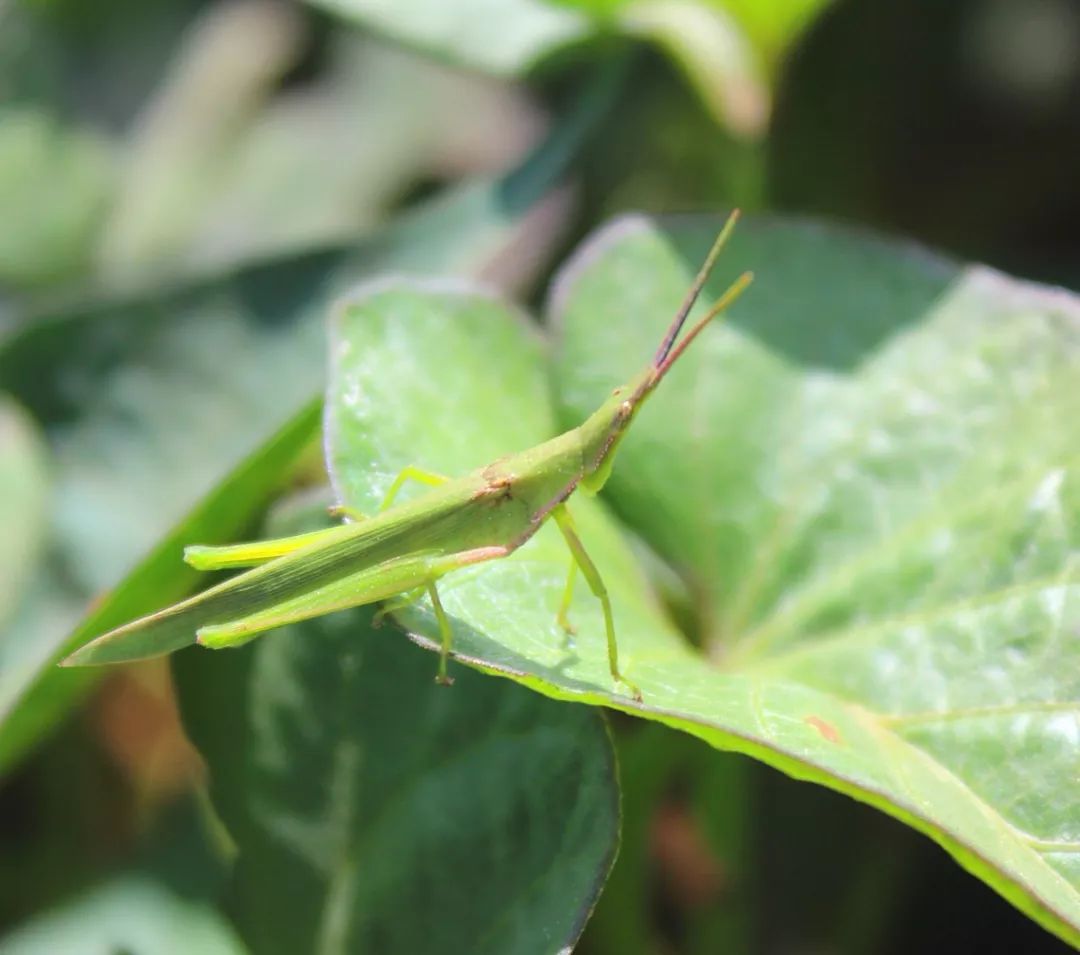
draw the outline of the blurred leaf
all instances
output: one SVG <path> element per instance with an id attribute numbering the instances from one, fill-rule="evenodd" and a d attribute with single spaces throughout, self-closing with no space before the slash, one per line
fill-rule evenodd
<path id="1" fill-rule="evenodd" d="M 829 4 L 828 0 L 677 0 L 567 0 L 570 5 L 604 10 L 615 15 L 627 30 L 652 39 L 669 51 L 717 120 L 739 138 L 752 141 L 764 138 L 770 119 L 773 92 L 778 81 L 783 58 L 812 19 Z"/>
<path id="2" fill-rule="evenodd" d="M 507 287 L 527 282 L 544 264 L 567 211 L 565 196 L 551 189 L 613 91 L 606 76 L 520 168 L 500 179 L 476 181 L 445 192 L 374 237 L 345 248 L 286 259 L 244 269 L 223 278 L 28 318 L 19 330 L 0 342 L 0 385 L 12 391 L 48 428 L 58 461 L 58 495 L 53 507 L 67 576 L 76 578 L 85 598 L 109 586 L 213 488 L 220 476 L 261 446 L 266 435 L 318 391 L 324 359 L 323 318 L 333 297 L 360 277 L 387 270 L 478 274 Z M 6 660 L 22 656 L 25 665 L 5 670 L 0 705 L 5 720 L 20 718 L 15 707 L 36 680 L 35 703 L 55 700 L 47 684 L 83 680 L 87 677 L 44 668 L 92 631 L 83 628 L 67 643 L 64 634 L 74 620 L 65 606 L 60 627 L 53 607 L 45 606 L 32 622 L 0 640 Z M 167 603 L 192 584 L 191 571 L 177 560 L 168 576 L 161 558 L 179 543 L 173 536 L 137 571 L 134 585 L 117 588 L 117 603 L 106 605 L 95 622 L 115 613 Z M 236 523 L 221 520 L 210 541 L 230 535 L 265 501 L 248 500 Z"/>
<path id="3" fill-rule="evenodd" d="M 618 830 L 618 797 L 613 756 L 601 717 L 583 708 L 560 706 L 516 687 L 464 672 L 451 690 L 434 685 L 432 660 L 392 632 L 372 630 L 367 612 L 349 612 L 288 628 L 245 648 L 220 655 L 190 650 L 175 657 L 186 725 L 209 762 L 213 797 L 239 849 L 233 892 L 238 920 L 254 953 L 318 951 L 511 953 L 568 950 L 579 934 L 613 858 Z"/>
<path id="4" fill-rule="evenodd" d="M 834 0 L 708 0 L 708 5 L 723 10 L 740 25 L 755 49 L 759 51 L 773 71 L 779 68 L 781 59 L 796 37 Z"/>
<path id="5" fill-rule="evenodd" d="M 45 554 L 49 525 L 51 470 L 46 460 L 46 448 L 32 421 L 14 403 L 0 398 L 0 526 L 4 531 L 0 563 L 0 739 L 0 774 L 9 764 L 14 756 L 65 708 L 87 681 L 87 675 L 73 673 L 51 685 L 48 692 L 35 694 L 21 707 L 18 720 L 6 720 L 9 708 L 43 666 L 51 645 L 37 640 L 42 633 L 66 631 L 83 604 L 58 572 L 52 555 Z"/>
<path id="6" fill-rule="evenodd" d="M 234 154 L 282 77 L 298 58 L 302 48 L 302 23 L 296 9 L 283 3 L 208 3 L 188 24 L 168 61 L 167 72 L 135 120 L 125 156 L 125 175 L 99 253 L 100 264 L 110 279 L 184 258 L 205 208 L 221 199 L 221 182 L 236 165 Z"/>
<path id="7" fill-rule="evenodd" d="M 24 590 L 17 612 L 0 631 L 0 774 L 4 774 L 67 710 L 97 676 L 90 670 L 60 670 L 53 667 L 58 643 L 78 619 L 86 604 L 85 597 L 64 578 L 53 557 L 40 566 Z"/>
<path id="8" fill-rule="evenodd" d="M 573 500 L 581 532 L 615 603 L 622 667 L 646 694 L 643 707 L 610 688 L 599 609 L 586 591 L 574 599 L 575 638 L 568 642 L 554 623 L 566 567 L 565 548 L 547 527 L 511 558 L 457 572 L 439 589 L 454 621 L 459 658 L 559 697 L 601 703 L 665 722 L 869 802 L 927 833 L 1018 907 L 1064 938 L 1080 939 L 1068 800 L 1058 801 L 1075 763 L 1075 703 L 1065 635 L 1077 626 L 1075 549 L 1080 509 L 1069 468 L 1076 445 L 1076 305 L 1069 299 L 881 243 L 818 228 L 777 223 L 747 228 L 724 266 L 729 276 L 750 263 L 765 264 L 766 278 L 687 358 L 634 426 L 610 484 L 619 511 L 696 582 L 717 668 L 685 646 L 660 615 L 616 531 L 590 500 Z M 550 434 L 539 347 L 519 324 L 477 295 L 389 286 L 353 303 L 334 350 L 328 441 L 331 468 L 343 500 L 369 510 L 394 472 L 409 462 L 455 475 Z M 576 261 L 553 299 L 561 325 L 559 379 L 570 422 L 579 419 L 650 356 L 715 224 L 686 224 L 669 235 L 633 219 L 598 239 Z M 397 615 L 430 643 L 437 632 L 425 603 Z"/>
<path id="9" fill-rule="evenodd" d="M 506 169 L 521 158 L 542 134 L 544 119 L 522 90 L 439 64 L 403 48 L 358 37 L 353 32 L 331 44 L 327 64 L 317 80 L 267 100 L 222 144 L 191 143 L 186 175 L 207 162 L 207 156 L 221 156 L 214 177 L 201 179 L 205 196 L 180 235 L 183 262 L 198 266 L 334 241 L 376 228 L 418 186 Z M 176 170 L 145 155 L 147 177 L 158 182 L 164 193 L 176 191 Z M 134 257 L 119 249 L 121 260 L 141 257 L 137 236 L 128 235 L 126 242 Z M 135 214 L 145 220 L 149 212 L 132 197 Z M 240 24 L 241 46 L 250 48 L 250 37 Z M 153 232 L 161 228 L 152 214 L 144 225 Z"/>
<path id="10" fill-rule="evenodd" d="M 9 758 L 41 730 L 40 707 L 60 699 L 59 687 L 87 676 L 58 673 L 51 667 L 70 643 L 64 638 L 87 603 L 112 585 L 233 468 L 237 467 L 319 387 L 321 334 L 317 293 L 329 274 L 326 258 L 265 267 L 172 293 L 60 312 L 30 324 L 0 352 L 0 380 L 46 423 L 54 457 L 53 534 L 49 572 L 63 585 L 64 603 L 54 603 L 55 584 L 38 583 L 46 602 L 3 635 L 5 665 L 0 708 L 4 757 Z M 210 500 L 195 524 L 214 536 L 239 532 L 283 478 L 282 470 L 262 472 L 262 466 L 283 467 L 289 455 L 283 450 L 240 471 L 238 484 Z M 135 582 L 103 610 L 103 619 L 123 608 L 152 606 L 164 592 L 172 596 L 193 584 L 191 573 L 179 560 L 180 547 L 173 537 L 139 569 Z M 268 375 L 276 387 L 265 388 Z"/>
<path id="11" fill-rule="evenodd" d="M 432 182 L 503 170 L 520 159 L 541 135 L 543 120 L 523 92 L 440 64 L 343 28 L 327 37 L 317 72 L 300 84 L 282 85 L 282 78 L 306 52 L 307 24 L 299 6 L 271 3 L 208 4 L 179 43 L 163 81 L 137 119 L 127 152 L 125 178 L 101 243 L 99 263 L 111 281 L 122 281 L 151 269 L 176 274 L 353 237 L 376 227 L 410 191 Z"/>
<path id="12" fill-rule="evenodd" d="M 743 0 L 477 0 L 447 4 L 430 0 L 308 0 L 434 54 L 498 76 L 520 76 L 572 44 L 616 33 L 644 36 L 664 47 L 682 68 L 717 121 L 742 138 L 757 139 L 765 133 L 770 107 L 770 96 L 782 56 L 801 31 L 828 0 L 756 3 Z"/>
<path id="13" fill-rule="evenodd" d="M 764 885 L 756 873 L 761 861 L 750 847 L 760 814 L 747 778 L 754 765 L 738 755 L 719 756 L 699 741 L 654 723 L 620 726 L 615 738 L 623 803 L 622 837 L 618 859 L 581 943 L 580 952 L 652 955 L 677 939 L 677 951 L 689 953 L 749 952 L 762 950 L 750 933 L 762 906 L 754 888 Z M 770 882 L 766 895 L 773 905 L 777 900 Z"/>
<path id="14" fill-rule="evenodd" d="M 0 113 L 0 205 L 20 226 L 0 248 L 0 282 L 41 283 L 89 271 L 111 286 L 128 285 L 148 275 L 187 275 L 268 255 L 349 239 L 378 226 L 401 200 L 421 186 L 504 170 L 531 148 L 543 133 L 544 117 L 523 90 L 443 65 L 343 27 L 310 36 L 313 17 L 294 5 L 270 2 L 121 4 L 127 16 L 112 10 L 88 17 L 70 0 L 20 5 L 4 12 L 0 35 L 0 102 L 13 103 Z M 105 141 L 62 123 L 72 113 L 104 130 L 123 128 L 109 155 Z M 40 255 L 66 262 L 64 270 L 24 276 Z M 74 98 L 64 88 L 79 74 L 89 74 Z M 139 93 L 116 88 L 118 75 L 128 77 Z M 101 174 L 86 183 L 88 168 Z M 303 82 L 289 81 L 298 69 Z"/>
<path id="15" fill-rule="evenodd" d="M 199 0 L 127 0 L 90 6 L 79 0 L 16 0 L 0 6 L 0 102 L 32 104 L 64 117 L 75 113 L 103 129 L 125 126 L 158 78 L 172 48 L 187 25 Z"/>
<path id="16" fill-rule="evenodd" d="M 566 4 L 551 3 L 547 0 L 461 0 L 451 5 L 438 0 L 310 0 L 313 4 L 359 21 L 388 35 L 470 66 L 501 76 L 517 76 L 556 49 L 587 36 L 595 29 L 589 19 Z"/>
<path id="17" fill-rule="evenodd" d="M 5 625 L 21 599 L 26 580 L 32 575 L 47 528 L 46 509 L 48 478 L 44 445 L 33 424 L 17 406 L 0 396 L 0 527 L 4 528 L 0 547 L 0 625 Z"/>
<path id="18" fill-rule="evenodd" d="M 700 97 L 694 94 L 670 62 L 657 54 L 638 57 L 626 92 L 610 115 L 588 156 L 584 172 L 584 203 L 591 221 L 603 221 L 628 209 L 660 213 L 676 209 L 711 209 L 736 204 L 749 213 L 764 206 L 765 150 L 762 144 L 740 139 L 717 127 Z"/>
<path id="19" fill-rule="evenodd" d="M 58 671 L 52 664 L 91 636 L 134 616 L 153 610 L 164 600 L 177 600 L 195 587 L 200 575 L 182 561 L 183 546 L 194 539 L 221 542 L 237 537 L 254 519 L 295 468 L 298 459 L 317 439 L 322 402 L 315 402 L 301 412 L 234 469 L 164 536 L 115 589 L 98 599 L 81 626 L 64 641 L 57 643 L 85 608 L 85 603 L 52 563 L 44 568 L 18 614 L 0 640 L 0 773 L 12 765 L 92 681 L 95 675 L 86 671 Z"/>
<path id="20" fill-rule="evenodd" d="M 0 357 L 0 381 L 8 359 L 13 362 L 63 328 L 64 341 L 53 358 L 54 388 L 26 394 L 28 404 L 44 409 L 49 401 L 78 402 L 77 418 L 52 417 L 49 429 L 56 464 L 55 535 L 70 565 L 69 572 L 85 592 L 96 595 L 113 584 L 205 495 L 221 478 L 251 454 L 318 390 L 321 378 L 321 292 L 329 276 L 326 259 L 251 270 L 223 280 L 128 304 L 106 306 L 64 316 L 60 324 L 28 337 Z"/>
<path id="21" fill-rule="evenodd" d="M 694 8 L 728 18 L 747 36 L 756 52 L 766 60 L 772 69 L 779 65 L 775 62 L 812 19 L 830 4 L 833 0 L 550 0 L 554 5 L 583 10 L 596 17 L 634 16 L 642 10 L 663 15 L 665 10 L 674 18 L 692 16 L 690 9 Z"/>
<path id="22" fill-rule="evenodd" d="M 16 287 L 32 286 L 71 277 L 89 264 L 93 243 L 103 220 L 112 184 L 112 162 L 106 143 L 88 133 L 66 128 L 40 110 L 9 106 L 0 110 L 0 220 L 5 224 L 0 233 L 0 282 Z"/>
<path id="23" fill-rule="evenodd" d="M 0 772 L 11 766 L 100 673 L 84 670 L 58 670 L 54 663 L 92 636 L 168 602 L 180 599 L 199 584 L 201 575 L 182 561 L 183 547 L 193 540 L 221 543 L 239 537 L 293 473 L 304 454 L 318 438 L 322 402 L 311 403 L 209 491 L 124 578 L 119 585 L 99 600 L 73 633 L 57 644 L 73 623 L 72 610 L 81 610 L 68 595 L 49 589 L 31 601 L 31 612 L 16 620 L 1 646 L 5 677 L 0 680 Z"/>
<path id="24" fill-rule="evenodd" d="M 768 78 L 738 25 L 721 10 L 694 0 L 650 0 L 629 5 L 620 18 L 627 30 L 655 41 L 669 52 L 673 60 L 679 64 L 710 111 L 714 120 L 742 138 L 756 140 L 764 135 L 769 117 L 770 99 Z"/>
<path id="25" fill-rule="evenodd" d="M 204 955 L 243 955 L 245 950 L 224 918 L 208 904 L 184 899 L 172 893 L 155 880 L 144 876 L 132 875 L 117 878 L 94 890 L 34 919 L 0 941 L 0 955 L 118 955 L 124 953 L 143 955 L 185 955 L 194 951 Z"/>

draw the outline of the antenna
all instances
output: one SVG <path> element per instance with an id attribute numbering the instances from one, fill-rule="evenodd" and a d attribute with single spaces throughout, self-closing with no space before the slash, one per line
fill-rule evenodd
<path id="1" fill-rule="evenodd" d="M 688 315 L 700 294 L 719 255 L 726 243 L 740 216 L 740 209 L 734 209 L 730 214 L 710 250 L 691 287 L 684 298 L 653 361 L 653 366 L 658 369 L 669 367 L 668 357 Z M 731 295 L 732 288 L 719 300 L 727 306 L 750 280 L 744 275 L 736 284 L 742 283 L 735 295 Z M 721 311 L 715 308 L 710 311 L 710 319 Z M 689 337 L 695 337 L 700 326 L 696 326 Z M 681 347 L 673 357 L 672 361 L 682 351 Z"/>
<path id="2" fill-rule="evenodd" d="M 670 354 L 656 366 L 657 374 L 657 379 L 661 378 L 695 338 L 711 320 L 727 309 L 742 293 L 752 281 L 754 276 L 752 272 L 748 271 L 741 274 L 724 293 L 701 320 L 695 324 L 674 349 L 669 348 Z"/>

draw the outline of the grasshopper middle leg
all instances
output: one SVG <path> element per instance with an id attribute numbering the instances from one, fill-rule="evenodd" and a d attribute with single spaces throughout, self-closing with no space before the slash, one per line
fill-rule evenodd
<path id="1" fill-rule="evenodd" d="M 640 689 L 621 674 L 618 665 L 618 656 L 614 625 L 613 614 L 608 594 L 599 571 L 588 555 L 574 528 L 573 522 L 565 505 L 560 505 L 553 510 L 552 515 L 564 537 L 576 563 L 580 568 L 591 590 L 600 602 L 603 611 L 607 643 L 607 652 L 611 676 L 616 683 L 621 683 L 630 689 L 635 700 L 641 701 L 642 697 Z M 569 600 L 564 593 L 564 605 L 560 610 L 560 616 L 565 617 L 565 605 Z M 572 579 L 572 575 L 566 589 L 569 594 Z"/>

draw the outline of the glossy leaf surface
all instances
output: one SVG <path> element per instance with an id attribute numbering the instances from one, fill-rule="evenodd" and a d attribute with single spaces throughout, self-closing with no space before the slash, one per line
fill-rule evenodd
<path id="1" fill-rule="evenodd" d="M 1077 757 L 1075 671 L 1077 502 L 1075 481 L 1077 306 L 1066 297 L 860 236 L 799 224 L 759 223 L 745 228 L 711 289 L 752 263 L 764 276 L 723 327 L 711 328 L 640 416 L 619 457 L 609 490 L 620 515 L 680 569 L 698 593 L 709 657 L 690 650 L 659 611 L 615 526 L 592 501 L 573 499 L 583 538 L 613 594 L 623 667 L 646 694 L 643 707 L 614 691 L 606 671 L 600 612 L 585 587 L 574 598 L 575 637 L 567 638 L 554 622 L 568 557 L 550 527 L 512 557 L 450 575 L 440 588 L 464 659 L 557 696 L 611 705 L 667 723 L 872 803 L 929 834 L 1020 908 L 1068 939 L 1080 924 L 1075 819 L 1068 781 Z M 409 463 L 455 475 L 550 434 L 541 349 L 520 321 L 475 294 L 400 288 L 380 288 L 355 306 L 347 345 L 336 341 L 329 418 L 329 459 L 344 501 L 369 510 L 396 471 Z M 566 425 L 578 420 L 649 356 L 718 223 L 690 222 L 665 230 L 641 220 L 622 223 L 595 242 L 574 262 L 552 301 L 560 331 L 557 376 Z M 399 615 L 411 630 L 433 638 L 433 621 L 422 604 Z"/>

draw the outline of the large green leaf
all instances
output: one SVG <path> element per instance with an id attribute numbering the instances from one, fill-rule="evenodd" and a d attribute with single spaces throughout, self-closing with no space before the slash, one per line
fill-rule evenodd
<path id="1" fill-rule="evenodd" d="M 568 557 L 549 527 L 510 558 L 450 575 L 440 585 L 462 659 L 562 698 L 601 703 L 664 722 L 869 802 L 932 836 L 1022 910 L 1067 939 L 1080 940 L 1076 820 L 1068 783 L 1076 763 L 1076 693 L 1069 636 L 1076 627 L 1077 480 L 1069 471 L 1076 445 L 1077 306 L 1063 295 L 1026 287 L 982 270 L 963 270 L 909 249 L 812 226 L 765 223 L 748 226 L 723 266 L 732 275 L 752 262 L 764 275 L 723 328 L 713 329 L 672 373 L 625 443 L 610 486 L 618 511 L 684 572 L 698 591 L 708 654 L 693 651 L 664 619 L 615 528 L 593 501 L 573 499 L 581 534 L 612 592 L 623 668 L 645 693 L 637 706 L 607 676 L 600 611 L 585 587 L 574 598 L 575 637 L 567 638 L 554 623 Z M 512 316 L 477 295 L 388 286 L 346 308 L 333 354 L 327 445 L 339 492 L 348 503 L 370 510 L 398 468 L 410 463 L 454 474 L 535 442 L 550 432 L 539 346 Z M 558 377 L 567 422 L 578 420 L 650 355 L 717 223 L 702 220 L 665 232 L 643 220 L 629 220 L 596 241 L 576 262 L 553 298 L 561 329 Z M 425 603 L 397 615 L 425 642 L 438 633 Z"/>
<path id="2" fill-rule="evenodd" d="M 212 796 L 239 849 L 232 893 L 238 922 L 253 953 L 400 952 L 540 953 L 569 950 L 584 925 L 612 861 L 618 836 L 618 797 L 613 754 L 599 713 L 558 705 L 512 685 L 463 671 L 452 689 L 434 685 L 433 660 L 389 629 L 372 629 L 370 611 L 342 613 L 286 629 L 245 648 L 220 655 L 189 649 L 176 658 L 185 724 L 209 764 Z"/>
<path id="3" fill-rule="evenodd" d="M 1080 736 L 1075 669 L 1080 491 L 1076 470 L 1080 307 L 1065 294 L 1024 285 L 983 269 L 963 269 L 912 250 L 821 227 L 762 222 L 744 229 L 723 269 L 758 268 L 760 281 L 672 376 L 627 441 L 609 490 L 621 513 L 694 581 L 700 593 L 715 686 L 747 684 L 749 709 L 735 722 L 712 719 L 701 735 L 746 734 L 746 746 L 774 748 L 779 765 L 796 757 L 809 775 L 885 808 L 934 836 L 965 864 L 1027 912 L 1067 938 L 1078 939 L 1080 831 L 1070 790 Z M 650 348 L 716 223 L 685 223 L 665 230 L 643 220 L 628 220 L 599 236 L 568 270 L 553 303 L 561 329 L 559 378 L 568 420 L 578 416 Z"/>

